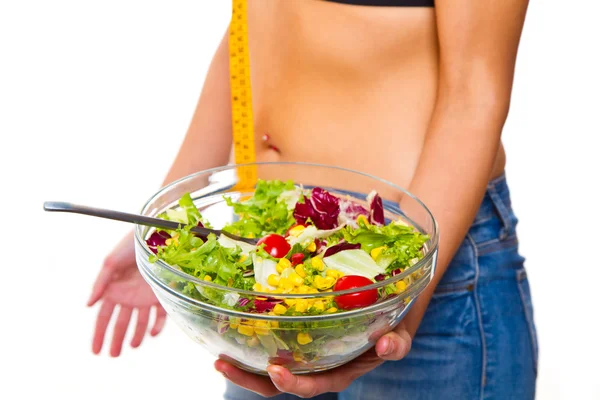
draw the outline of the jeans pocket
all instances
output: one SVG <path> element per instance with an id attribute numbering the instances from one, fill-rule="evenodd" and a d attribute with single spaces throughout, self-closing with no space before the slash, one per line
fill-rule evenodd
<path id="1" fill-rule="evenodd" d="M 534 368 L 535 373 L 537 376 L 538 360 L 538 355 L 539 351 L 537 333 L 534 321 L 534 314 L 531 293 L 526 271 L 523 267 L 516 271 L 516 278 L 520 296 L 529 332 L 531 342 Z"/>

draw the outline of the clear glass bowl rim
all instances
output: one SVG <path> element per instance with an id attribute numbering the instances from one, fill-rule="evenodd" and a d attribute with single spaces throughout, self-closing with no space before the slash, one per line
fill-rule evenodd
<path id="1" fill-rule="evenodd" d="M 261 297 L 274 298 L 283 297 L 291 299 L 295 298 L 314 299 L 329 297 L 336 292 L 336 296 L 356 293 L 379 288 L 396 282 L 403 279 L 427 264 L 433 257 L 437 250 L 439 237 L 438 224 L 431 212 L 421 200 L 403 188 L 391 182 L 363 172 L 341 167 L 315 163 L 299 162 L 258 162 L 243 164 L 231 164 L 200 171 L 183 177 L 163 187 L 150 198 L 141 209 L 142 216 L 153 201 L 178 184 L 201 175 L 236 169 L 247 166 L 274 165 L 293 165 L 333 169 L 360 175 L 373 179 L 400 191 L 412 198 L 424 209 L 433 222 L 433 231 L 425 245 L 427 250 L 425 256 L 412 266 L 401 273 L 385 280 L 376 282 L 370 285 L 357 288 L 331 292 L 324 292 L 312 294 L 278 294 L 237 289 L 205 281 L 176 269 L 161 260 L 157 260 L 155 264 L 195 284 L 225 292 L 254 297 Z M 153 254 L 142 237 L 143 230 L 147 227 L 138 224 L 135 229 L 135 240 L 142 249 L 147 260 Z"/>

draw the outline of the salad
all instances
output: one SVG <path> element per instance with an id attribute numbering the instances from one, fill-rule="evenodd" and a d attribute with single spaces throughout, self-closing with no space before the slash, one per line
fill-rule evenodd
<path id="1" fill-rule="evenodd" d="M 211 227 L 210 222 L 201 215 L 189 193 L 179 199 L 179 208 L 165 211 L 158 217 L 181 223 L 180 228 L 174 231 L 158 229 L 145 241 L 153 254 L 149 262 L 161 260 L 184 273 L 205 281 L 230 288 L 258 292 L 254 297 L 241 295 L 232 290 L 217 290 L 205 285 L 196 284 L 175 274 L 163 276 L 172 288 L 192 298 L 226 309 L 275 316 L 299 316 L 329 314 L 341 314 L 335 323 L 323 321 L 303 322 L 286 322 L 284 318 L 276 320 L 227 318 L 212 322 L 211 331 L 235 344 L 253 349 L 273 362 L 284 364 L 315 361 L 320 358 L 348 352 L 347 344 L 354 336 L 366 337 L 363 333 L 376 318 L 356 324 L 355 317 L 342 318 L 345 311 L 365 307 L 405 291 L 423 272 L 419 271 L 393 283 L 376 289 L 335 296 L 336 291 L 362 287 L 391 277 L 411 267 L 424 256 L 423 246 L 429 238 L 401 220 L 386 220 L 381 197 L 373 190 L 362 203 L 347 196 L 338 196 L 320 187 L 306 188 L 290 182 L 259 180 L 253 196 L 236 200 L 225 196 L 226 204 L 233 208 L 237 220 L 222 227 L 223 231 L 242 237 L 259 239 L 256 245 L 232 239 L 225 234 L 200 236 L 190 232 L 194 226 Z M 285 294 L 313 294 L 330 292 L 330 296 L 314 298 L 286 298 Z M 366 343 L 361 343 L 352 349 L 358 349 Z"/>

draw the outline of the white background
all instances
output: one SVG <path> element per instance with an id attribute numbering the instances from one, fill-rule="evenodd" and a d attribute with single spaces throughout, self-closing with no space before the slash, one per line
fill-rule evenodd
<path id="1" fill-rule="evenodd" d="M 3 274 L 0 279 L 0 365 L 2 371 L 0 399 L 48 398 L 77 399 L 189 398 L 219 399 L 224 386 L 221 376 L 212 370 L 212 358 L 169 322 L 160 337 L 147 339 L 137 351 L 126 347 L 121 358 L 91 355 L 91 338 L 97 309 L 85 308 L 91 285 L 105 255 L 130 226 L 81 216 L 47 214 L 42 211 L 43 200 L 63 200 L 135 212 L 159 186 L 186 130 L 210 59 L 230 17 L 229 1 L 215 1 L 39 1 L 0 1 L 0 172 L 2 179 L 0 244 Z M 600 265 L 598 258 L 598 198 L 594 197 L 600 166 L 598 154 L 600 67 L 597 57 L 600 34 L 597 3 L 591 0 L 574 2 L 539 0 L 531 2 L 520 49 L 511 113 L 503 136 L 508 152 L 507 172 L 517 214 L 520 218 L 519 232 L 532 287 L 541 350 L 538 389 L 539 399 L 600 399 L 598 324 Z"/>

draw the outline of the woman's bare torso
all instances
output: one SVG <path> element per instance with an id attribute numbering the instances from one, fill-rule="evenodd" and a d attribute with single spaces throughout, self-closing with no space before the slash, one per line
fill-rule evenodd
<path id="1" fill-rule="evenodd" d="M 418 163 L 430 119 L 434 108 L 438 81 L 438 43 L 434 8 L 349 6 L 317 0 L 249 0 L 248 23 L 257 161 L 303 161 L 337 165 L 370 173 L 405 187 L 409 185 Z M 504 169 L 504 152 L 501 148 L 491 177 L 499 175 Z M 262 139 L 266 133 L 269 137 L 268 143 Z"/>

